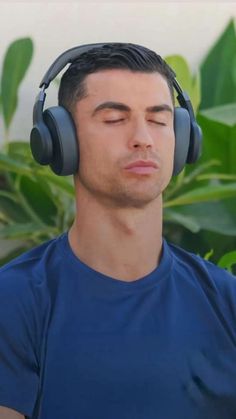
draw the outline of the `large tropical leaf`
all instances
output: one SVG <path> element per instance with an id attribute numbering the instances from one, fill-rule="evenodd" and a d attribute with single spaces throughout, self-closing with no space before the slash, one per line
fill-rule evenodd
<path id="1" fill-rule="evenodd" d="M 217 159 L 220 165 L 219 166 L 218 171 L 222 173 L 235 174 L 236 172 L 236 105 L 232 104 L 203 111 L 198 116 L 198 121 L 202 128 L 204 137 L 203 148 L 202 161 L 206 161 L 210 159 Z"/>
<path id="2" fill-rule="evenodd" d="M 28 216 L 27 214 L 19 203 L 16 196 L 12 193 L 10 192 L 0 191 L 0 213 L 2 216 L 1 218 L 10 223 L 14 220 L 14 222 L 19 222 L 19 223 L 28 221 L 27 220 Z"/>
<path id="3" fill-rule="evenodd" d="M 168 208 L 164 210 L 164 223 L 171 223 L 180 225 L 184 227 L 190 231 L 194 233 L 196 233 L 200 231 L 201 227 L 198 221 L 194 215 L 190 213 L 191 214 L 185 214 L 181 213 L 181 208 L 179 211 L 175 209 L 175 210 Z"/>
<path id="4" fill-rule="evenodd" d="M 201 230 L 205 230 L 229 236 L 236 237 L 236 223 L 235 212 L 236 198 L 233 200 L 228 200 L 216 202 L 207 202 L 181 206 L 173 208 L 167 208 L 164 212 L 164 220 L 168 222 L 180 224 L 190 231 L 196 233 Z"/>
<path id="5" fill-rule="evenodd" d="M 200 114 L 213 121 L 221 123 L 228 126 L 233 127 L 236 123 L 236 102 L 232 103 L 215 107 L 201 111 Z"/>
<path id="6" fill-rule="evenodd" d="M 31 61 L 33 53 L 33 44 L 31 38 L 23 38 L 17 40 L 10 45 L 8 49 L 4 58 L 2 74 L 1 81 L 1 91 L 2 107 L 4 122 L 6 129 L 8 129 L 15 112 L 17 106 L 18 98 L 18 92 L 19 86 L 22 80 L 23 79 Z"/>
<path id="7" fill-rule="evenodd" d="M 205 109 L 217 106 L 224 104 L 236 102 L 236 89 L 235 70 L 236 48 L 236 37 L 234 21 L 231 20 L 223 33 L 214 45 L 201 65 L 201 96 L 202 98 L 200 106 L 201 109 Z"/>
<path id="8" fill-rule="evenodd" d="M 54 202 L 53 196 L 46 182 L 42 182 L 37 179 L 32 179 L 28 176 L 21 176 L 19 180 L 18 189 L 22 205 L 26 205 L 29 212 L 29 216 L 31 213 L 34 220 L 40 219 L 44 224 L 55 225 L 57 217 L 57 208 Z"/>
<path id="9" fill-rule="evenodd" d="M 207 202 L 216 200 L 216 201 L 233 197 L 236 197 L 236 183 L 229 183 L 227 184 L 211 184 L 193 189 L 193 190 L 178 196 L 170 200 L 165 201 L 164 206 L 165 208 L 197 203 L 202 202 Z"/>

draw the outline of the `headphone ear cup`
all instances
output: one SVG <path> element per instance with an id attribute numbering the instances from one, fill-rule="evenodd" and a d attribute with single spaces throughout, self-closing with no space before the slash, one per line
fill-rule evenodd
<path id="1" fill-rule="evenodd" d="M 79 150 L 77 137 L 75 125 L 73 120 L 70 114 L 66 109 L 61 106 L 56 106 L 46 109 L 43 113 L 43 118 L 44 122 L 49 130 L 51 135 L 53 149 L 52 158 L 50 162 L 50 166 L 53 172 L 59 175 L 65 176 L 74 174 L 78 171 L 79 159 Z"/>
<path id="2" fill-rule="evenodd" d="M 179 174 L 183 169 L 187 161 L 188 154 L 189 150 L 190 138 L 191 126 L 190 117 L 188 112 L 185 108 L 179 107 L 175 107 L 174 114 L 174 121 L 175 143 L 174 160 L 173 171 L 173 175 Z"/>
<path id="3" fill-rule="evenodd" d="M 191 125 L 191 129 L 190 142 L 189 150 L 187 158 L 187 163 L 195 163 L 199 158 L 201 154 L 202 148 L 202 131 L 199 125 L 194 121 Z"/>
<path id="4" fill-rule="evenodd" d="M 43 121 L 40 121 L 32 128 L 30 136 L 30 145 L 32 154 L 34 158 L 39 164 L 43 165 L 47 165 L 51 162 L 53 151 L 52 139 L 49 131 L 47 127 L 44 123 Z"/>

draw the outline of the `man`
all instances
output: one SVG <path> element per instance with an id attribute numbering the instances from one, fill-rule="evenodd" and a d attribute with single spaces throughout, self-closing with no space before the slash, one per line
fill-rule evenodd
<path id="1" fill-rule="evenodd" d="M 236 419 L 236 281 L 231 275 L 198 257 L 167 243 L 162 236 L 162 193 L 172 177 L 175 145 L 172 73 L 156 54 L 146 48 L 112 44 L 106 49 L 97 48 L 79 57 L 63 75 L 59 93 L 59 104 L 67 109 L 73 118 L 78 138 L 80 155 L 78 171 L 75 176 L 76 216 L 69 232 L 26 253 L 0 270 L 0 410 L 0 419 L 34 418 L 47 419 L 200 419 L 208 418 Z"/>

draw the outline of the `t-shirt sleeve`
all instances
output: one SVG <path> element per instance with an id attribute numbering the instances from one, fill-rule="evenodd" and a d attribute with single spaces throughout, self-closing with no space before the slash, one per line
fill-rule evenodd
<path id="1" fill-rule="evenodd" d="M 17 411 L 29 417 L 31 417 L 37 399 L 39 384 L 39 362 L 37 354 L 37 338 L 39 331 L 36 302 L 34 298 L 34 294 L 26 278 L 27 274 L 13 267 L 0 270 L 0 405 L 8 407 Z"/>
<path id="2" fill-rule="evenodd" d="M 207 267 L 211 277 L 218 291 L 217 296 L 216 304 L 218 309 L 221 313 L 221 320 L 225 327 L 229 335 L 232 339 L 236 346 L 236 277 L 224 269 L 218 267 L 208 261 L 204 261 Z"/>

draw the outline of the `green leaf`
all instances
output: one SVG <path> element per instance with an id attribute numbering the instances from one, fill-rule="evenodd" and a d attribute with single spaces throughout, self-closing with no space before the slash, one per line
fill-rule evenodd
<path id="1" fill-rule="evenodd" d="M 236 102 L 236 87 L 234 71 L 235 72 L 234 66 L 236 54 L 236 38 L 234 22 L 232 19 L 227 26 L 224 32 L 216 42 L 201 65 L 201 94 L 202 98 L 200 108 L 205 109 L 224 104 Z"/>
<path id="2" fill-rule="evenodd" d="M 170 55 L 172 56 L 167 56 L 166 55 L 165 60 L 169 65 L 175 72 L 176 73 L 176 77 L 181 86 L 181 87 L 189 92 L 191 88 L 192 77 L 191 74 L 188 64 L 185 58 L 179 55 Z"/>
<path id="3" fill-rule="evenodd" d="M 14 173 L 23 174 L 30 174 L 31 172 L 29 165 L 28 165 L 17 160 L 3 153 L 0 153 L 0 170 L 4 172 L 5 171 L 9 171 Z"/>
<path id="4" fill-rule="evenodd" d="M 174 212 L 175 216 L 171 221 L 176 223 L 179 219 L 181 224 L 186 228 L 194 233 L 202 230 L 214 232 L 220 234 L 227 236 L 236 237 L 236 221 L 235 217 L 236 197 L 234 200 L 230 199 L 227 199 L 223 201 L 215 202 L 205 202 L 188 205 L 179 206 L 174 208 Z M 167 208 L 164 212 L 164 221 L 165 217 L 166 211 L 173 211 L 172 209 Z M 191 220 L 192 224 L 188 224 L 188 220 Z M 213 245 L 214 248 L 214 242 Z"/>
<path id="5" fill-rule="evenodd" d="M 13 220 L 16 222 L 22 222 L 27 221 L 27 215 L 17 201 L 17 200 L 14 194 L 10 193 L 5 193 L 1 191 L 0 192 L 0 213 L 4 214 L 5 219 L 10 221 Z"/>
<path id="6" fill-rule="evenodd" d="M 182 214 L 179 212 L 168 209 L 167 208 L 164 212 L 164 222 L 170 222 L 178 224 L 185 227 L 186 228 L 192 232 L 195 233 L 199 231 L 201 227 L 200 226 L 196 219 L 191 214 L 187 215 L 188 216 Z"/>
<path id="7" fill-rule="evenodd" d="M 191 191 L 181 195 L 175 198 L 164 203 L 164 207 L 169 207 L 183 205 L 191 204 L 201 202 L 205 202 L 215 200 L 219 200 L 228 198 L 232 197 L 236 197 L 236 183 L 231 183 L 223 185 L 208 185 L 204 187 L 194 189 Z"/>
<path id="8" fill-rule="evenodd" d="M 46 233 L 47 231 L 47 226 L 41 227 L 43 226 L 33 222 L 28 222 L 30 223 L 16 223 L 2 227 L 0 227 L 0 238 L 3 239 L 25 239 L 23 238 L 29 239 L 30 236 L 37 235 L 40 233 Z"/>
<path id="9" fill-rule="evenodd" d="M 236 264 L 236 251 L 231 251 L 222 256 L 218 262 L 218 266 L 228 269 L 231 273 L 232 271 L 232 266 Z"/>
<path id="10" fill-rule="evenodd" d="M 225 174 L 236 174 L 236 124 L 232 126 L 218 121 L 218 111 L 212 108 L 212 111 L 201 112 L 197 118 L 198 122 L 201 126 L 203 133 L 203 151 L 201 161 L 205 162 L 213 158 L 218 160 L 220 164 L 218 171 Z M 232 108 L 227 106 L 225 110 L 219 118 L 223 121 L 232 122 L 234 117 L 228 110 L 234 109 L 234 104 Z M 206 115 L 207 115 L 213 119 L 209 119 Z"/>
<path id="11" fill-rule="evenodd" d="M 47 183 L 35 179 L 31 179 L 27 176 L 21 176 L 19 183 L 19 192 L 22 198 L 24 196 L 24 202 L 27 202 L 27 206 L 41 219 L 44 224 L 55 225 L 57 218 L 57 207 L 55 206 L 53 196 L 48 187 Z"/>
<path id="12" fill-rule="evenodd" d="M 204 259 L 208 261 L 209 259 L 210 261 L 210 259 L 214 253 L 214 251 L 212 248 L 211 250 L 207 252 L 204 256 Z"/>
<path id="13" fill-rule="evenodd" d="M 195 114 L 196 114 L 200 104 L 201 98 L 201 85 L 200 76 L 200 72 L 198 72 L 192 79 L 192 86 L 190 92 L 191 92 L 191 96 L 190 96 L 193 107 Z"/>
<path id="14" fill-rule="evenodd" d="M 20 140 L 16 141 L 11 140 L 8 145 L 8 150 L 7 152 L 8 156 L 14 159 L 18 159 L 18 160 L 22 159 L 22 158 L 28 162 L 28 158 L 31 163 L 34 162 L 30 148 L 29 140 L 28 142 Z"/>
<path id="15" fill-rule="evenodd" d="M 28 153 L 28 149 L 24 150 L 25 145 L 20 146 L 15 146 L 15 152 L 13 147 L 10 155 L 6 155 L 5 153 L 0 153 L 0 171 L 16 173 L 16 174 L 29 176 L 32 180 L 36 177 L 41 179 L 41 181 L 52 185 L 57 188 L 63 193 L 67 193 L 70 197 L 74 197 L 74 187 L 72 183 L 72 177 L 60 177 L 52 173 L 50 169 L 45 167 L 43 168 L 36 163 L 32 162 L 32 166 L 26 164 Z"/>
<path id="16" fill-rule="evenodd" d="M 233 127 L 236 123 L 236 103 L 231 103 L 233 104 L 229 104 L 215 107 L 201 111 L 200 115 L 202 115 L 208 119 Z"/>
<path id="17" fill-rule="evenodd" d="M 236 182 L 236 175 L 232 175 L 217 173 L 208 173 L 210 174 L 205 174 L 197 176 L 197 180 L 235 180 Z"/>
<path id="18" fill-rule="evenodd" d="M 74 198 L 75 190 L 74 192 L 74 187 L 72 183 L 71 177 L 61 177 L 54 174 L 48 169 L 38 169 L 36 173 L 37 177 L 40 177 L 43 181 L 45 178 L 47 182 L 57 188 L 58 188 L 61 193 L 67 193 L 70 197 Z"/>
<path id="19" fill-rule="evenodd" d="M 165 56 L 165 60 L 176 73 L 176 77 L 183 90 L 187 91 L 191 99 L 192 104 L 195 111 L 196 112 L 200 102 L 200 77 L 199 73 L 194 76 L 192 76 L 189 66 L 186 60 L 182 56 L 178 55 Z"/>
<path id="20" fill-rule="evenodd" d="M 233 60 L 232 66 L 232 70 L 234 71 L 232 71 L 233 81 L 236 87 L 236 55 Z"/>
<path id="21" fill-rule="evenodd" d="M 6 129 L 8 129 L 15 112 L 17 106 L 18 98 L 18 89 L 21 82 L 24 77 L 29 66 L 32 58 L 33 52 L 33 44 L 31 38 L 23 38 L 17 40 L 10 45 L 8 49 L 4 58 L 2 75 L 1 80 L 1 88 L 2 106 L 4 122 Z"/>

